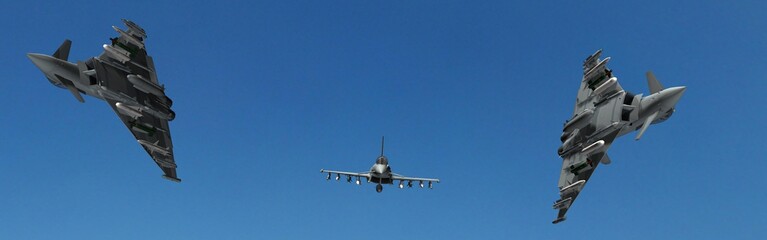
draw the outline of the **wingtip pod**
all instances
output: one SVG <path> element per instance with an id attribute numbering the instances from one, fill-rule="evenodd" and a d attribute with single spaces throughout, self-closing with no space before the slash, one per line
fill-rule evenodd
<path id="1" fill-rule="evenodd" d="M 174 177 L 173 177 L 166 175 L 162 175 L 163 178 L 167 180 L 171 180 L 170 181 L 178 183 L 181 182 L 181 179 Z"/>

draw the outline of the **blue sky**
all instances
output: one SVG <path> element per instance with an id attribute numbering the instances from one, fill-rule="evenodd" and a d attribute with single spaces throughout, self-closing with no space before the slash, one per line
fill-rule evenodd
<path id="1" fill-rule="evenodd" d="M 213 1 L 160 2 L 14 1 L 3 5 L 1 47 L 0 125 L 6 126 L 0 137 L 0 237 L 10 239 L 301 239 L 332 237 L 382 239 L 760 239 L 767 222 L 765 163 L 764 95 L 767 89 L 767 6 L 761 1 L 646 1 L 628 4 L 611 1 L 324 1 L 225 2 Z M 121 25 L 120 18 L 132 19 L 148 31 L 147 47 L 178 116 L 171 124 L 180 185 L 161 179 L 159 170 L 105 103 L 89 96 L 81 105 L 67 91 L 53 87 L 25 56 L 27 52 L 52 53 L 66 37 L 72 40 L 71 62 L 100 54 L 102 45 L 117 34 L 109 26 Z M 556 154 L 563 121 L 571 116 L 583 59 L 601 47 L 624 88 L 635 93 L 648 93 L 644 72 L 651 69 L 665 86 L 688 86 L 671 120 L 651 127 L 641 141 L 633 141 L 633 134 L 617 140 L 610 150 L 613 165 L 600 167 L 562 224 L 552 225 L 561 161 Z M 356 185 L 325 180 L 319 168 L 365 172 L 374 162 L 382 134 L 387 137 L 386 152 L 394 171 L 405 175 L 442 178 L 433 190 L 386 188 L 377 195 L 372 184 Z"/>

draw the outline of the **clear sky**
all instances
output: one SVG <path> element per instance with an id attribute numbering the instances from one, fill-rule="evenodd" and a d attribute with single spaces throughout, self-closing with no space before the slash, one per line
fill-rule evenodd
<path id="1" fill-rule="evenodd" d="M 767 77 L 767 5 L 762 1 L 642 1 L 635 3 L 608 1 L 251 1 L 233 2 L 213 1 L 10 1 L 2 4 L 0 47 L 0 125 L 0 233 L 1 239 L 314 239 L 319 238 L 426 239 L 761 239 L 767 226 L 765 136 Z M 117 34 L 109 26 L 121 26 L 120 17 L 133 20 L 148 31 L 147 48 L 155 61 L 159 80 L 166 85 L 178 117 L 170 124 L 181 183 L 168 182 L 107 104 L 89 96 L 81 105 L 65 90 L 54 88 L 24 55 L 30 52 L 51 54 L 65 38 L 73 40 L 69 61 L 86 59 L 101 53 L 101 46 Z M 556 154 L 563 121 L 571 116 L 583 59 L 601 47 L 624 88 L 635 93 L 648 93 L 644 72 L 651 69 L 665 86 L 688 86 L 671 120 L 650 127 L 641 141 L 633 141 L 634 133 L 616 140 L 609 152 L 614 163 L 599 168 L 562 224 L 552 225 L 561 160 Z M 374 184 L 357 185 L 325 180 L 320 168 L 364 172 L 375 162 L 382 134 L 387 138 L 386 154 L 394 171 L 405 175 L 440 178 L 434 189 L 399 189 L 389 184 L 378 194 Z"/>

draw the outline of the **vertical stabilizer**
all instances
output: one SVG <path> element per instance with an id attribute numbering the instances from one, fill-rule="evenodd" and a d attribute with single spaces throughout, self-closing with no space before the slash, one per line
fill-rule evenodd
<path id="1" fill-rule="evenodd" d="M 382 136 L 381 151 L 381 156 L 384 156 L 384 136 Z"/>
<path id="2" fill-rule="evenodd" d="M 67 39 L 60 45 L 60 46 L 52 56 L 55 58 L 60 59 L 66 61 L 68 60 L 68 58 L 71 46 L 71 40 Z"/>
<path id="3" fill-rule="evenodd" d="M 652 95 L 653 94 L 659 92 L 664 89 L 663 88 L 663 87 L 659 81 L 655 78 L 654 74 L 650 71 L 649 70 L 646 74 L 647 79 L 649 88 Z"/>

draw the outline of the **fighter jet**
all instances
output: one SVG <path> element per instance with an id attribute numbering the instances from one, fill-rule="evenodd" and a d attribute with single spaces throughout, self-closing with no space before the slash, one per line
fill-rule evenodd
<path id="1" fill-rule="evenodd" d="M 98 56 L 74 63 L 67 61 L 72 41 L 66 40 L 53 55 L 30 53 L 26 55 L 41 70 L 49 81 L 57 87 L 67 89 L 80 102 L 84 102 L 83 94 L 106 101 L 138 141 L 164 173 L 163 178 L 177 182 L 181 181 L 176 174 L 176 165 L 174 160 L 172 143 L 168 123 L 175 118 L 175 113 L 171 110 L 172 100 L 165 95 L 165 87 L 158 82 L 152 57 L 147 54 L 144 43 L 147 36 L 143 28 L 131 21 L 122 19 L 123 23 L 127 26 L 127 31 L 114 26 L 112 28 L 120 35 L 115 38 L 110 38 L 111 42 L 102 46 L 104 51 Z"/>
<path id="2" fill-rule="evenodd" d="M 598 59 L 603 51 L 599 50 L 584 61 L 582 82 L 577 95 L 574 114 L 571 119 L 565 122 L 563 132 L 561 136 L 562 145 L 558 148 L 558 154 L 563 160 L 560 178 L 558 183 L 560 199 L 554 203 L 553 208 L 559 210 L 558 217 L 552 222 L 555 224 L 565 220 L 565 214 L 581 191 L 596 168 L 600 163 L 610 165 L 611 161 L 606 152 L 616 137 L 638 130 L 635 140 L 639 140 L 650 125 L 660 123 L 669 119 L 675 110 L 675 106 L 686 90 L 685 86 L 664 88 L 651 72 L 646 73 L 650 92 L 649 96 L 636 95 L 624 90 L 619 84 L 617 79 L 606 66 L 610 58 Z"/>
<path id="3" fill-rule="evenodd" d="M 433 189 L 433 182 L 439 183 L 440 179 L 424 178 L 416 178 L 403 176 L 392 172 L 388 162 L 388 158 L 384 154 L 384 139 L 382 136 L 381 151 L 381 155 L 377 158 L 375 163 L 368 172 L 362 172 L 358 173 L 350 172 L 345 172 L 321 169 L 321 173 L 327 173 L 327 180 L 330 180 L 333 174 L 335 174 L 335 180 L 339 181 L 342 175 L 346 176 L 347 182 L 352 182 L 352 177 L 356 177 L 355 183 L 358 185 L 362 184 L 360 179 L 364 177 L 367 181 L 376 183 L 376 190 L 378 193 L 382 192 L 383 188 L 382 184 L 393 184 L 393 182 L 398 180 L 400 189 L 404 188 L 404 182 L 407 181 L 407 187 L 412 187 L 413 181 L 418 181 L 421 188 L 424 188 L 424 182 L 428 182 L 428 187 Z"/>

